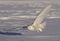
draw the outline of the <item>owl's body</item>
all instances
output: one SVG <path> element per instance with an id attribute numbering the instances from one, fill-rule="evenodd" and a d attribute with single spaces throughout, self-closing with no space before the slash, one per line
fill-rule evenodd
<path id="1" fill-rule="evenodd" d="M 45 27 L 46 26 L 46 22 L 43 22 L 43 21 L 45 17 L 48 13 L 50 8 L 51 8 L 51 5 L 50 5 L 46 7 L 37 17 L 32 25 L 28 26 L 28 30 L 40 32 L 42 32 L 42 31 Z"/>

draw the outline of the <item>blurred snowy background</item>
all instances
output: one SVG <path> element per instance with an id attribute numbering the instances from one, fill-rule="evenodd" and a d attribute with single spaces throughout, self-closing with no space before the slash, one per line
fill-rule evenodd
<path id="1" fill-rule="evenodd" d="M 33 23 L 34 20 L 39 13 L 46 7 L 50 4 L 52 5 L 52 7 L 50 11 L 46 17 L 45 22 L 46 20 L 46 28 L 42 31 L 44 32 L 39 33 L 30 31 L 21 31 L 23 32 L 19 31 L 13 31 L 16 32 L 23 33 L 23 35 L 19 36 L 13 36 L 15 35 L 11 36 L 5 35 L 0 35 L 0 41 L 60 41 L 59 37 L 60 39 L 60 0 L 0 0 L 0 31 L 4 31 L 4 29 L 16 28 L 14 27 L 19 26 L 23 26 Z"/>

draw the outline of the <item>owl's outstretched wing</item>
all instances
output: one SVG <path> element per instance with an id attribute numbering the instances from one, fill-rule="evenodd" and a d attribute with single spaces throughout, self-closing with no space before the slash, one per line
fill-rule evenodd
<path id="1" fill-rule="evenodd" d="M 41 23 L 46 15 L 47 15 L 51 7 L 51 5 L 48 6 L 38 15 L 33 24 L 33 25 L 37 25 Z"/>

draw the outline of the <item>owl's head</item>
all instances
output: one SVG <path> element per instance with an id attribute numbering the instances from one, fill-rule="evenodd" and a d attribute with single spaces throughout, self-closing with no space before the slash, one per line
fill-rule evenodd
<path id="1" fill-rule="evenodd" d="M 34 31 L 34 27 L 31 25 L 27 27 L 29 28 L 28 29 L 32 31 Z"/>

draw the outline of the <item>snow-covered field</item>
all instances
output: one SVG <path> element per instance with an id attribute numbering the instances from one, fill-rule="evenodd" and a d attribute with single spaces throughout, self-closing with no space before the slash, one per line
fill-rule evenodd
<path id="1" fill-rule="evenodd" d="M 56 1 L 52 0 L 54 1 L 50 0 L 52 1 L 46 0 L 47 1 L 41 0 L 37 0 L 39 1 L 34 0 L 36 1 L 32 0 L 34 1 L 30 0 L 32 1 L 0 1 L 0 41 L 60 41 L 60 6 L 59 2 L 60 2 L 59 0 L 58 1 L 54 0 Z M 50 3 L 52 6 L 51 10 L 50 11 L 46 17 L 45 19 L 46 23 L 46 28 L 42 31 L 44 32 L 36 32 L 27 30 L 21 31 L 16 30 L 12 31 L 9 32 L 17 32 L 17 35 L 16 33 L 12 35 L 13 34 L 9 35 L 11 34 L 4 34 L 2 33 L 6 31 L 5 30 L 12 28 L 14 28 L 18 26 L 23 27 L 21 26 L 25 26 L 31 24 L 32 24 L 37 15 L 47 6 L 49 5 Z M 2 32 L 1 33 L 1 31 L 2 31 Z"/>

